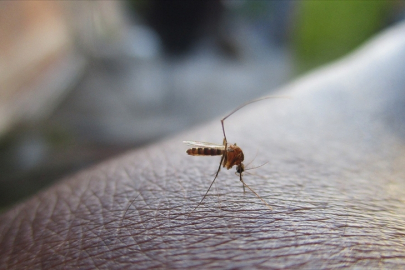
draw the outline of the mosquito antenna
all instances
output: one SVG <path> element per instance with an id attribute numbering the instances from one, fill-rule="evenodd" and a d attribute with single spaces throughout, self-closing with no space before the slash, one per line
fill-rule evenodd
<path id="1" fill-rule="evenodd" d="M 256 169 L 261 167 L 264 166 L 270 162 L 268 161 L 258 166 L 252 167 L 250 168 L 246 168 L 245 171 L 250 170 Z"/>
<path id="2" fill-rule="evenodd" d="M 271 211 L 272 209 L 272 207 L 261 197 L 251 188 L 243 181 L 242 177 L 242 173 L 240 173 L 240 180 L 243 184 L 245 186 L 257 196 Z"/>
<path id="3" fill-rule="evenodd" d="M 246 168 L 244 171 L 245 174 L 254 175 L 258 176 L 264 179 L 264 177 L 259 175 L 256 173 L 247 172 L 247 171 L 256 169 L 261 167 L 269 163 L 270 162 L 265 162 L 267 163 L 264 163 L 258 166 L 250 168 Z M 237 173 L 239 172 L 235 172 L 235 175 L 239 174 Z"/>
<path id="4" fill-rule="evenodd" d="M 226 138 L 224 126 L 224 121 L 230 116 L 234 113 L 241 109 L 242 108 L 252 103 L 254 103 L 263 100 L 268 99 L 272 99 L 283 98 L 290 99 L 290 97 L 282 96 L 266 96 L 264 97 L 258 98 L 242 104 L 232 111 L 221 120 L 221 123 L 224 136 L 225 142 L 226 140 Z"/>
<path id="5" fill-rule="evenodd" d="M 212 182 L 209 187 L 207 191 L 201 200 L 198 204 L 188 215 L 188 217 L 199 207 L 207 195 L 215 181 L 218 175 L 221 168 L 222 163 L 224 158 L 224 154 L 221 159 L 221 160 L 220 164 L 213 181 Z"/>

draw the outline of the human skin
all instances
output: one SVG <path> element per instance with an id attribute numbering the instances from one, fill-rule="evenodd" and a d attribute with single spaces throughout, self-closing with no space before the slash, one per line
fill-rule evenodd
<path id="1" fill-rule="evenodd" d="M 272 206 L 272 212 L 249 189 L 244 193 L 234 169 L 221 171 L 214 186 L 202 204 L 192 212 L 205 193 L 218 166 L 220 157 L 195 157 L 186 155 L 182 140 L 208 141 L 222 144 L 222 130 L 219 120 L 152 145 L 128 153 L 70 177 L 16 206 L 0 216 L 0 269 L 54 269 L 185 268 L 190 269 L 229 268 L 304 268 L 311 269 L 343 267 L 348 268 L 400 268 L 405 264 L 405 107 L 405 23 L 390 30 L 350 57 L 303 78 L 275 93 L 292 98 L 266 100 L 246 106 L 224 122 L 228 141 L 239 145 L 244 152 L 246 167 L 253 167 L 266 162 L 270 163 L 244 174 L 244 181 Z"/>

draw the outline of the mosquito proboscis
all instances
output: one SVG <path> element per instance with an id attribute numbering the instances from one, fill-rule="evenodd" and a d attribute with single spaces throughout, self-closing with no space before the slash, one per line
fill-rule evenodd
<path id="1" fill-rule="evenodd" d="M 221 166 L 229 170 L 234 166 L 236 166 L 236 171 L 239 175 L 239 178 L 242 183 L 244 192 L 245 192 L 245 186 L 271 210 L 273 209 L 268 203 L 243 181 L 242 174 L 245 170 L 245 167 L 243 163 L 244 159 L 244 155 L 242 149 L 234 143 L 235 144 L 229 144 L 226 137 L 224 125 L 224 121 L 233 114 L 244 107 L 252 103 L 267 99 L 283 98 L 287 98 L 289 97 L 271 96 L 264 97 L 252 100 L 241 105 L 232 111 L 221 120 L 221 124 L 224 137 L 222 145 L 213 143 L 194 141 L 184 141 L 182 142 L 193 147 L 188 149 L 186 153 L 193 156 L 221 156 L 221 160 L 217 171 L 214 178 L 205 194 L 201 200 L 197 205 L 190 213 L 194 212 L 201 204 L 204 200 L 218 176 L 221 169 Z"/>

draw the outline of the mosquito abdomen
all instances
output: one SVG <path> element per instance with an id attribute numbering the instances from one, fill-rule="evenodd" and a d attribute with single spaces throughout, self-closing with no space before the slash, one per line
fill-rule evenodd
<path id="1" fill-rule="evenodd" d="M 191 148 L 186 151 L 187 153 L 188 154 L 194 156 L 214 156 L 223 155 L 223 152 L 224 150 L 212 148 L 204 147 L 206 148 Z"/>

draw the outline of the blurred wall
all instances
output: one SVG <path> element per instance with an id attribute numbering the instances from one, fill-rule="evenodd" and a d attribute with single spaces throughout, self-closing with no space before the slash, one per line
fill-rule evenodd
<path id="1" fill-rule="evenodd" d="M 22 120 L 36 120 L 48 116 L 63 97 L 71 84 L 75 82 L 82 72 L 85 61 L 94 51 L 96 40 L 110 36 L 120 28 L 119 13 L 120 3 L 113 1 L 0 1 L 0 136 L 5 133 Z"/>
<path id="2" fill-rule="evenodd" d="M 0 102 L 0 133 L 4 133 L 17 119 L 20 111 L 22 110 L 21 103 L 25 96 L 34 96 L 30 92 L 30 86 L 34 84 L 40 80 L 41 75 L 72 48 L 72 42 L 60 3 L 52 1 L 1 1 L 0 6 L 0 92 L 1 97 Z M 46 106 L 46 100 L 42 100 L 35 98 L 30 102 L 41 102 L 41 106 Z"/>

